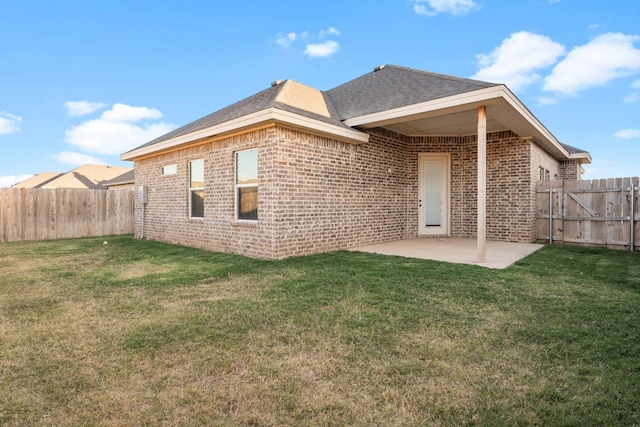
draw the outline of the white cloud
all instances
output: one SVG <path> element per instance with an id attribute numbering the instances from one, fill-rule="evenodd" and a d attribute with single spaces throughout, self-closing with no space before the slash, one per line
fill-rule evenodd
<path id="1" fill-rule="evenodd" d="M 340 35 L 340 31 L 338 30 L 334 27 L 330 27 L 326 30 L 321 30 L 319 33 L 319 37 L 320 39 L 324 39 L 327 35 Z"/>
<path id="2" fill-rule="evenodd" d="M 89 155 L 75 152 L 68 152 L 64 151 L 52 156 L 59 162 L 65 164 L 70 164 L 74 166 L 80 166 L 86 164 L 99 164 L 101 165 L 106 163 L 100 159 Z"/>
<path id="3" fill-rule="evenodd" d="M 548 37 L 524 31 L 512 34 L 490 53 L 477 55 L 478 62 L 481 68 L 472 78 L 482 80 L 506 84 L 511 90 L 516 91 L 540 80 L 541 76 L 536 71 L 555 64 L 559 56 L 563 55 L 565 51 L 564 46 L 553 41 Z"/>
<path id="4" fill-rule="evenodd" d="M 335 53 L 339 50 L 340 46 L 338 42 L 333 40 L 324 40 L 328 36 L 335 36 L 340 35 L 340 31 L 334 27 L 329 27 L 328 29 L 319 31 L 317 36 L 309 36 L 309 32 L 305 31 L 299 34 L 292 32 L 289 33 L 285 36 L 279 35 L 276 39 L 276 43 L 282 46 L 287 47 L 291 46 L 295 41 L 300 40 L 307 44 L 305 46 L 304 54 L 310 57 L 327 57 Z M 311 40 L 321 40 L 317 43 L 312 43 Z"/>
<path id="5" fill-rule="evenodd" d="M 450 13 L 454 15 L 462 15 L 471 11 L 471 10 L 478 5 L 472 0 L 410 0 L 413 5 L 414 12 L 419 15 L 434 16 L 440 13 Z"/>
<path id="6" fill-rule="evenodd" d="M 314 43 L 307 44 L 304 54 L 308 55 L 310 57 L 327 57 L 335 53 L 339 50 L 340 46 L 338 42 L 330 40 L 327 40 L 326 42 L 314 44 Z"/>
<path id="7" fill-rule="evenodd" d="M 632 88 L 636 89 L 640 89 L 640 78 L 639 80 L 635 80 L 632 84 Z"/>
<path id="8" fill-rule="evenodd" d="M 14 133 L 20 131 L 20 125 L 22 121 L 22 118 L 16 115 L 8 113 L 4 111 L 0 111 L 0 135 L 6 135 Z"/>
<path id="9" fill-rule="evenodd" d="M 78 116 L 90 114 L 102 108 L 106 107 L 106 104 L 100 102 L 78 101 L 67 101 L 64 105 L 67 110 L 68 116 Z"/>
<path id="10" fill-rule="evenodd" d="M 295 32 L 292 32 L 288 33 L 284 36 L 279 35 L 276 40 L 276 43 L 282 46 L 287 47 L 291 45 L 297 38 L 297 36 Z"/>
<path id="11" fill-rule="evenodd" d="M 163 122 L 147 124 L 149 123 L 135 124 L 138 122 L 149 119 L 158 119 L 162 117 L 162 113 L 156 109 L 144 107 L 136 107 L 123 104 L 115 104 L 111 109 L 104 112 L 100 118 L 86 121 L 66 131 L 66 138 L 67 142 L 78 147 L 84 151 L 101 154 L 120 154 L 175 129 L 175 125 Z"/>
<path id="12" fill-rule="evenodd" d="M 5 188 L 13 186 L 13 185 L 23 181 L 32 177 L 34 175 L 8 175 L 6 176 L 0 176 L 0 188 Z"/>
<path id="13" fill-rule="evenodd" d="M 607 33 L 597 37 L 585 45 L 576 47 L 559 63 L 555 67 L 550 75 L 545 78 L 543 90 L 549 91 L 564 95 L 575 96 L 581 91 L 590 88 L 604 85 L 614 79 L 640 72 L 640 49 L 636 49 L 633 45 L 640 37 L 618 33 Z"/>
<path id="14" fill-rule="evenodd" d="M 101 115 L 101 119 L 110 122 L 135 122 L 147 119 L 158 119 L 162 117 L 162 113 L 158 109 L 143 107 L 137 107 L 126 105 L 127 104 L 115 103 L 111 109 L 106 111 Z"/>
<path id="15" fill-rule="evenodd" d="M 640 129 L 623 129 L 615 133 L 615 137 L 623 139 L 631 139 L 640 138 Z"/>

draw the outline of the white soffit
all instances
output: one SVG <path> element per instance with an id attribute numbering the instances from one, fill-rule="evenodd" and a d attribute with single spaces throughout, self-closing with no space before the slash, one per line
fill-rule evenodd
<path id="1" fill-rule="evenodd" d="M 349 126 L 362 128 L 385 127 L 410 136 L 427 135 L 462 135 L 475 134 L 477 130 L 477 107 L 487 106 L 487 131 L 493 131 L 509 129 L 523 137 L 531 137 L 559 159 L 567 159 L 571 156 L 560 143 L 504 85 L 499 85 L 474 91 L 389 110 L 351 118 L 344 122 Z"/>

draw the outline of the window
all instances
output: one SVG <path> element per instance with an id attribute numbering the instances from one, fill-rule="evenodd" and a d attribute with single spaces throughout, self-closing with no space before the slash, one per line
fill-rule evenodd
<path id="1" fill-rule="evenodd" d="M 258 149 L 237 152 L 235 161 L 236 165 L 236 177 L 235 181 L 236 193 L 236 219 L 240 220 L 257 221 L 258 217 Z"/>
<path id="2" fill-rule="evenodd" d="M 161 175 L 175 175 L 177 172 L 177 165 L 175 164 L 170 165 L 162 166 L 161 171 Z"/>
<path id="3" fill-rule="evenodd" d="M 189 210 L 191 218 L 204 218 L 204 162 L 203 158 L 198 160 L 189 161 Z"/>
<path id="4" fill-rule="evenodd" d="M 540 167 L 539 170 L 539 180 L 549 180 L 550 178 L 550 171 L 542 167 Z"/>

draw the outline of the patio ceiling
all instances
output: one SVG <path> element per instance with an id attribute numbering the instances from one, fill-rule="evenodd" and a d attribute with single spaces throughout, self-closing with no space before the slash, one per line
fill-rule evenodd
<path id="1" fill-rule="evenodd" d="M 409 136 L 453 136 L 476 135 L 478 123 L 477 108 L 485 105 L 487 114 L 487 132 L 510 130 L 522 137 L 530 137 L 560 160 L 568 159 L 570 155 L 559 142 L 504 85 L 494 87 L 451 97 L 353 118 L 346 121 L 347 125 L 364 129 L 378 127 L 382 127 Z"/>

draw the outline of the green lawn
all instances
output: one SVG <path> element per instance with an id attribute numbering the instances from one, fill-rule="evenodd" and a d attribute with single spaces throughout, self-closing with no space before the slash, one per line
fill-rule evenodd
<path id="1" fill-rule="evenodd" d="M 476 425 L 640 426 L 640 253 L 560 246 L 546 247 L 505 270 L 358 253 L 340 252 L 271 262 L 134 239 L 128 235 L 103 238 L 0 244 L 0 426 L 161 425 L 201 426 L 360 425 L 447 426 Z"/>

